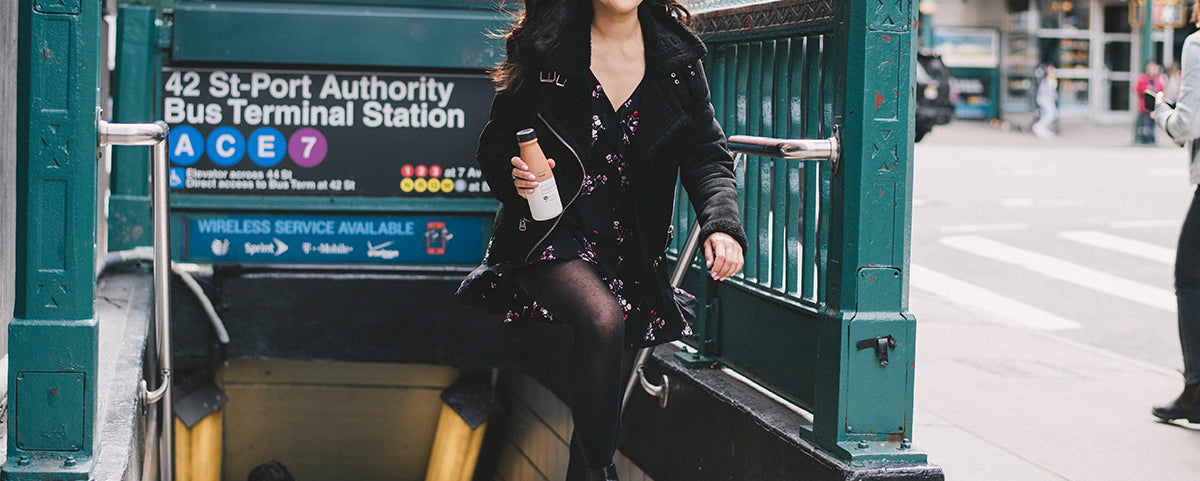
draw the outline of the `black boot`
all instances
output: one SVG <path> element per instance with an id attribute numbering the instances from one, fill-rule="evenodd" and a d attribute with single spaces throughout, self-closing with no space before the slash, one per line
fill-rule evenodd
<path id="1" fill-rule="evenodd" d="M 1170 404 L 1154 406 L 1152 410 L 1153 415 L 1165 421 L 1169 421 L 1177 419 L 1186 418 L 1189 422 L 1200 423 L 1200 400 L 1197 395 L 1200 388 L 1200 383 L 1195 383 L 1191 384 L 1186 384 L 1182 393 L 1174 400 Z"/>
<path id="2" fill-rule="evenodd" d="M 587 481 L 618 481 L 617 472 L 615 466 L 612 464 L 601 468 L 587 468 Z"/>

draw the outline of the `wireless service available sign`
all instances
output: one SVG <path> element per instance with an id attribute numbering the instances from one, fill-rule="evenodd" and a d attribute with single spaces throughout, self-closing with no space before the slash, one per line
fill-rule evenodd
<path id="1" fill-rule="evenodd" d="M 465 197 L 488 196 L 489 189 L 474 161 L 477 138 L 486 122 L 493 89 L 490 79 L 480 75 L 311 72 L 165 67 L 163 74 L 163 115 L 170 127 L 171 188 L 178 192 L 216 194 L 407 197 Z"/>

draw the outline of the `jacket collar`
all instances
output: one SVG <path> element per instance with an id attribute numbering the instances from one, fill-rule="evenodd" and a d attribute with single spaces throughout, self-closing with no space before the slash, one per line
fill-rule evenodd
<path id="1" fill-rule="evenodd" d="M 700 39 L 666 11 L 650 8 L 645 1 L 639 10 L 646 52 L 646 69 L 641 95 L 645 106 L 642 110 L 641 130 L 634 139 L 632 165 L 637 170 L 661 143 L 684 119 L 680 101 L 669 86 L 671 72 L 682 74 L 683 68 L 704 57 L 706 48 Z M 591 9 L 569 20 L 560 43 L 541 64 L 539 86 L 540 95 L 539 112 L 554 129 L 561 134 L 576 153 L 582 156 L 588 155 L 591 117 L 581 112 L 589 107 L 592 84 L 590 69 L 590 31 Z"/>
<path id="2" fill-rule="evenodd" d="M 649 2 L 644 2 L 639 8 L 639 18 L 641 22 L 646 53 L 647 77 L 679 69 L 704 57 L 708 51 L 701 39 L 665 10 L 652 7 Z M 590 36 L 590 26 L 592 15 L 589 8 L 568 20 L 558 46 L 548 54 L 544 62 L 544 74 L 554 73 L 573 78 L 587 78 L 589 74 L 591 53 Z"/>

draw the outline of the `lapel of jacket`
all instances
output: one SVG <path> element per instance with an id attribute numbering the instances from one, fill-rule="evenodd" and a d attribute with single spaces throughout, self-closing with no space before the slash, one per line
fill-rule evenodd
<path id="1" fill-rule="evenodd" d="M 540 95 L 538 113 L 566 140 L 581 159 L 585 159 L 590 149 L 590 101 L 591 82 L 590 67 L 590 15 L 575 15 L 564 29 L 563 36 L 558 45 L 547 57 L 540 69 L 538 90 Z"/>
<path id="2" fill-rule="evenodd" d="M 679 32 L 672 31 L 671 25 L 679 23 L 670 18 L 658 19 L 644 3 L 639 13 L 645 39 L 646 69 L 642 85 L 639 130 L 630 149 L 633 155 L 629 162 L 636 170 L 648 165 L 653 155 L 662 145 L 687 119 L 679 94 L 686 90 L 680 82 L 685 81 L 677 71 L 689 62 L 693 62 L 703 55 L 703 44 L 689 32 L 683 32 L 687 37 L 681 36 Z"/>

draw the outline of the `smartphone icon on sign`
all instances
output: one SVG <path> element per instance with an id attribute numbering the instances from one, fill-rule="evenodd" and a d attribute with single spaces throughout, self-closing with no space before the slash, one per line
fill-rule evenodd
<path id="1" fill-rule="evenodd" d="M 447 230 L 444 222 L 432 221 L 427 224 L 426 236 L 427 244 L 427 255 L 444 255 L 447 242 L 454 236 Z"/>

